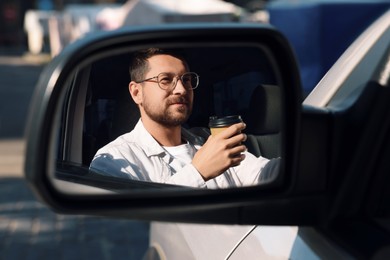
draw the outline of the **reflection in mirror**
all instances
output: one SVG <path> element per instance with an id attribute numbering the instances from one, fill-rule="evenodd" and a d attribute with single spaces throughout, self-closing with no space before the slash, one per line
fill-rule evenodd
<path id="1" fill-rule="evenodd" d="M 246 47 L 204 47 L 163 50 L 158 49 L 144 57 L 138 52 L 130 52 L 100 57 L 80 68 L 72 75 L 62 109 L 61 126 L 59 132 L 57 167 L 55 178 L 61 181 L 76 183 L 118 192 L 149 188 L 223 188 L 249 186 L 272 182 L 279 170 L 281 143 L 281 91 L 279 87 L 278 73 L 264 48 Z M 239 115 L 245 124 L 239 123 L 217 135 L 210 137 L 209 120 L 211 116 L 221 116 Z M 142 58 L 146 59 L 147 68 L 142 66 Z M 139 65 L 134 62 L 137 57 Z"/>

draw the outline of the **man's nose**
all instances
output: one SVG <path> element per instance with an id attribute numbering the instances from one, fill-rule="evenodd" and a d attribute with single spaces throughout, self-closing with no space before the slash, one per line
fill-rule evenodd
<path id="1" fill-rule="evenodd" d="M 182 81 L 181 78 L 177 78 L 176 83 L 173 90 L 174 93 L 185 93 L 187 90 Z"/>

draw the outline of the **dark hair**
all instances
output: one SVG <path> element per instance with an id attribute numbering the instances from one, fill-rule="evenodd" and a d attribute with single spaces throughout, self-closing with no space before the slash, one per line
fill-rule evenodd
<path id="1" fill-rule="evenodd" d="M 186 68 L 188 69 L 188 65 L 186 61 L 183 56 L 178 53 L 171 50 L 167 50 L 158 48 L 150 48 L 138 51 L 133 54 L 129 69 L 131 80 L 136 81 L 141 81 L 143 80 L 145 75 L 150 68 L 149 67 L 148 59 L 156 55 L 163 55 L 163 54 L 172 56 L 177 58 L 181 60 L 185 63 Z"/>

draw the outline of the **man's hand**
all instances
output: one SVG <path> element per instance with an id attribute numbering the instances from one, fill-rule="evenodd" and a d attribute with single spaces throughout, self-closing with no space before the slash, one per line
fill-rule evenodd
<path id="1" fill-rule="evenodd" d="M 231 126 L 222 132 L 214 136 L 210 136 L 206 142 L 195 155 L 192 161 L 194 166 L 200 173 L 205 181 L 217 177 L 231 167 L 237 166 L 245 159 L 245 155 L 241 153 L 246 152 L 246 147 L 242 144 L 247 138 L 245 134 L 241 133 L 245 128 L 245 123 L 238 123 Z"/>

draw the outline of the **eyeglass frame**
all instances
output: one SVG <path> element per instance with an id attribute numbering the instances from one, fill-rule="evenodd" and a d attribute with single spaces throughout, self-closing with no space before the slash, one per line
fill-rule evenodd
<path id="1" fill-rule="evenodd" d="M 185 86 L 183 83 L 183 76 L 187 74 L 193 74 L 195 75 L 197 79 L 197 83 L 196 87 L 192 87 L 188 89 L 195 90 L 199 85 L 199 76 L 197 73 L 193 72 L 186 72 L 181 75 L 176 76 L 172 77 L 176 79 L 176 80 L 175 84 L 170 87 L 165 89 L 161 87 L 159 82 L 160 81 L 156 80 L 155 84 L 156 82 L 160 88 L 160 89 L 165 90 L 171 90 L 175 89 L 175 88 L 177 84 L 179 78 L 182 83 L 184 87 Z M 158 77 L 162 74 L 170 74 L 166 72 L 161 72 L 156 76 L 139 81 L 134 81 L 139 84 L 144 82 L 152 80 L 152 79 L 158 79 Z"/>

